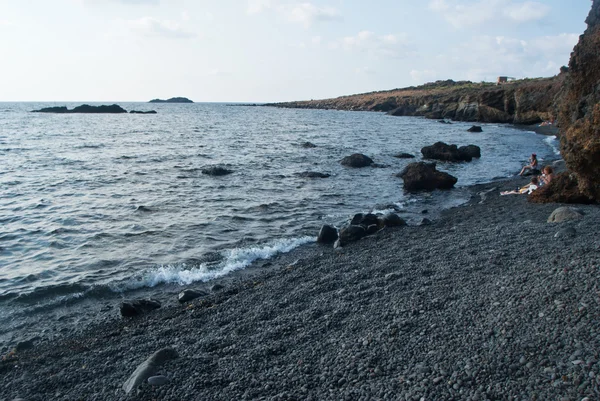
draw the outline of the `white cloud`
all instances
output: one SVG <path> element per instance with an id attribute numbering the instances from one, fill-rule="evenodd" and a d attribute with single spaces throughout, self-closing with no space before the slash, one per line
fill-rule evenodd
<path id="1" fill-rule="evenodd" d="M 407 34 L 389 34 L 380 36 L 371 31 L 365 30 L 354 36 L 347 36 L 340 41 L 341 47 L 349 51 L 354 51 L 363 52 L 376 55 L 395 57 L 405 56 L 408 51 L 410 46 Z M 329 47 L 335 48 L 339 47 L 336 43 Z"/>
<path id="2" fill-rule="evenodd" d="M 429 69 L 421 70 L 414 70 L 414 69 L 410 71 L 410 75 L 413 80 L 419 82 L 419 83 L 423 83 L 432 81 L 436 79 L 438 75 L 436 71 L 434 70 Z"/>
<path id="3" fill-rule="evenodd" d="M 313 45 L 320 45 L 322 41 L 322 37 L 320 36 L 316 36 L 312 37 L 311 41 Z"/>
<path id="4" fill-rule="evenodd" d="M 355 74 L 360 75 L 371 75 L 375 74 L 375 71 L 369 67 L 368 67 L 364 66 L 366 67 L 359 67 L 355 69 Z"/>
<path id="5" fill-rule="evenodd" d="M 269 10 L 275 11 L 281 17 L 291 22 L 302 24 L 307 28 L 317 22 L 340 20 L 341 16 L 339 12 L 336 8 L 328 6 L 321 7 L 309 2 L 283 2 L 279 0 L 249 0 L 247 11 L 250 14 L 257 14 Z"/>
<path id="6" fill-rule="evenodd" d="M 179 23 L 167 20 L 160 20 L 153 17 L 143 17 L 139 19 L 127 21 L 127 25 L 134 30 L 144 35 L 177 39 L 185 39 L 197 36 L 195 33 L 185 30 Z"/>
<path id="7" fill-rule="evenodd" d="M 432 0 L 429 4 L 430 9 L 443 15 L 446 20 L 453 26 L 459 29 L 469 26 L 480 25 L 490 21 L 506 21 L 516 23 L 523 23 L 543 19 L 550 11 L 550 7 L 542 3 L 534 1 L 529 1 L 521 2 L 510 0 L 480 0 L 467 4 L 463 3 L 458 0 Z"/>

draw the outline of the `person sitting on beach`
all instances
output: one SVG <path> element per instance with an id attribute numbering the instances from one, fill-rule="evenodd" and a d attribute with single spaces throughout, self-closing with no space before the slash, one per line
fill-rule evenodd
<path id="1" fill-rule="evenodd" d="M 537 156 L 534 152 L 529 159 L 529 164 L 523 167 L 520 173 L 518 174 L 522 176 L 525 172 L 525 171 L 529 170 L 533 173 L 534 171 L 538 169 L 538 163 Z"/>
<path id="2" fill-rule="evenodd" d="M 553 169 L 551 166 L 547 165 L 542 169 L 542 173 L 543 173 L 539 180 L 540 186 L 548 185 L 551 181 L 553 177 Z"/>
<path id="3" fill-rule="evenodd" d="M 537 189 L 538 189 L 539 180 L 535 175 L 533 178 L 532 176 L 530 183 L 516 190 L 509 191 L 505 191 L 501 192 L 501 195 L 516 194 L 530 194 Z"/>

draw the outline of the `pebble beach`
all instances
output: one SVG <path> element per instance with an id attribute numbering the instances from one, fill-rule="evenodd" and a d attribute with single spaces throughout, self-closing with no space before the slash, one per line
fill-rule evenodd
<path id="1" fill-rule="evenodd" d="M 596 206 L 577 206 L 566 222 L 547 222 L 554 210 L 565 205 L 528 203 L 524 195 L 500 196 L 500 192 L 527 183 L 526 177 L 469 187 L 471 198 L 466 204 L 447 210 L 429 224 L 386 229 L 342 248 L 310 244 L 251 268 L 220 290 L 180 305 L 175 291 L 161 308 L 136 318 L 121 318 L 116 311 L 52 339 L 36 338 L 4 353 L 0 368 L 0 400 L 471 400 L 592 400 L 600 398 L 600 314 L 598 272 L 600 264 L 600 209 Z M 143 368 L 147 368 L 127 394 L 124 384 Z M 162 354 L 142 366 L 147 359 L 161 349 Z"/>

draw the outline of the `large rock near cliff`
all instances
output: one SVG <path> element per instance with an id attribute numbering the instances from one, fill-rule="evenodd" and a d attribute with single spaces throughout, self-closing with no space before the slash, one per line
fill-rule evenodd
<path id="1" fill-rule="evenodd" d="M 555 176 L 550 183 L 532 192 L 528 197 L 528 201 L 535 203 L 556 203 L 579 204 L 587 204 L 592 203 L 591 199 L 580 191 L 577 178 L 574 174 L 564 172 Z"/>
<path id="2" fill-rule="evenodd" d="M 593 0 L 592 8 L 586 20 L 588 27 L 575 47 L 569 63 L 569 75 L 566 81 L 565 91 L 559 106 L 559 122 L 561 130 L 561 153 L 566 163 L 567 168 L 577 176 L 578 186 L 582 194 L 596 201 L 600 201 L 600 67 L 600 0 Z"/>
<path id="3" fill-rule="evenodd" d="M 435 163 L 418 162 L 409 164 L 402 172 L 396 175 L 404 180 L 404 189 L 407 191 L 431 190 L 438 189 L 450 189 L 456 184 L 457 178 L 447 173 L 443 172 L 437 171 Z"/>

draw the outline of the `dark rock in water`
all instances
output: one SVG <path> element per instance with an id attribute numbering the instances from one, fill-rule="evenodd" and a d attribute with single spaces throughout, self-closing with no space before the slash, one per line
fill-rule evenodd
<path id="1" fill-rule="evenodd" d="M 65 106 L 61 107 L 54 107 L 44 108 L 37 110 L 33 110 L 33 112 L 46 113 L 63 113 L 67 114 L 74 113 L 80 113 L 103 114 L 110 114 L 127 113 L 127 111 L 120 106 L 115 104 L 111 105 L 92 106 L 85 104 L 84 105 L 78 106 L 73 109 L 68 109 Z"/>
<path id="2" fill-rule="evenodd" d="M 208 295 L 206 292 L 202 291 L 198 291 L 191 289 L 185 289 L 178 294 L 178 300 L 180 303 L 184 303 L 200 297 Z"/>
<path id="3" fill-rule="evenodd" d="M 138 366 L 122 387 L 126 394 L 130 394 L 135 389 L 151 377 L 156 375 L 159 368 L 167 361 L 178 358 L 178 354 L 173 348 L 165 348 L 156 352 L 145 361 Z"/>
<path id="4" fill-rule="evenodd" d="M 155 110 L 143 111 L 132 110 L 128 113 L 133 114 L 157 114 L 157 112 Z"/>
<path id="5" fill-rule="evenodd" d="M 427 209 L 423 209 L 421 212 L 421 214 L 428 214 L 428 210 Z"/>
<path id="6" fill-rule="evenodd" d="M 308 142 L 304 142 L 301 146 L 304 148 L 314 148 L 318 147 L 316 145 L 312 143 L 307 141 Z"/>
<path id="7" fill-rule="evenodd" d="M 348 167 L 360 168 L 370 166 L 374 161 L 370 158 L 362 154 L 353 154 L 346 157 L 341 160 L 341 164 Z"/>
<path id="8" fill-rule="evenodd" d="M 432 223 L 430 219 L 426 218 L 422 218 L 418 224 L 420 226 L 430 225 Z"/>
<path id="9" fill-rule="evenodd" d="M 452 122 L 445 120 L 438 120 L 439 123 L 446 124 L 452 124 Z"/>
<path id="10" fill-rule="evenodd" d="M 225 287 L 223 285 L 219 284 L 215 284 L 209 289 L 213 292 L 218 292 L 224 289 Z"/>
<path id="11" fill-rule="evenodd" d="M 547 221 L 549 223 L 560 223 L 573 220 L 579 220 L 583 218 L 583 212 L 579 209 L 572 207 L 560 207 L 555 209 L 550 216 Z"/>
<path id="12" fill-rule="evenodd" d="M 359 240 L 367 235 L 366 230 L 363 226 L 357 225 L 351 225 L 341 229 L 339 235 L 339 245 L 344 246 L 349 243 L 354 242 Z"/>
<path id="13" fill-rule="evenodd" d="M 323 225 L 320 230 L 317 238 L 317 242 L 320 243 L 327 244 L 334 243 L 338 238 L 338 233 L 336 228 L 329 225 Z"/>
<path id="14" fill-rule="evenodd" d="M 125 317 L 131 317 L 138 316 L 156 309 L 160 308 L 161 306 L 160 302 L 150 299 L 137 299 L 139 300 L 125 301 L 121 304 L 120 309 L 121 315 Z"/>
<path id="15" fill-rule="evenodd" d="M 366 214 L 359 213 L 354 216 L 353 217 L 350 224 L 353 225 L 359 225 L 366 229 L 371 225 L 375 224 L 376 226 L 378 223 L 378 217 L 375 215 L 370 213 Z"/>
<path id="16" fill-rule="evenodd" d="M 433 159 L 445 161 L 461 161 L 462 159 L 459 153 L 456 145 L 449 145 L 445 143 L 440 141 L 430 146 L 426 146 L 421 149 L 424 158 L 429 159 Z"/>
<path id="17" fill-rule="evenodd" d="M 389 213 L 387 214 L 381 218 L 381 224 L 384 226 L 389 227 L 393 227 L 404 226 L 407 224 L 406 221 L 394 213 Z"/>
<path id="18" fill-rule="evenodd" d="M 371 167 L 376 168 L 387 168 L 390 166 L 383 164 L 377 163 L 373 163 L 372 162 Z"/>
<path id="19" fill-rule="evenodd" d="M 435 163 L 418 162 L 409 164 L 402 172 L 396 175 L 404 180 L 404 189 L 407 191 L 429 190 L 440 189 L 450 189 L 456 184 L 457 178 L 452 176 L 448 173 L 437 171 Z"/>
<path id="20" fill-rule="evenodd" d="M 532 192 L 528 197 L 528 201 L 535 203 L 557 203 L 580 204 L 589 204 L 594 203 L 592 199 L 580 191 L 577 177 L 567 172 L 563 172 L 556 175 L 549 184 L 543 186 Z"/>
<path id="21" fill-rule="evenodd" d="M 330 175 L 325 173 L 315 172 L 309 171 L 305 171 L 307 172 L 298 173 L 297 175 L 302 178 L 326 178 L 330 177 Z"/>
<path id="22" fill-rule="evenodd" d="M 468 161 L 469 161 L 473 158 L 480 158 L 481 156 L 481 150 L 479 146 L 474 145 L 470 144 L 472 145 L 460 146 L 458 149 L 459 153 L 463 160 Z"/>
<path id="23" fill-rule="evenodd" d="M 148 103 L 194 103 L 193 101 L 187 98 L 183 97 L 173 97 L 175 98 L 170 98 L 166 100 L 160 99 L 153 99 Z"/>
<path id="24" fill-rule="evenodd" d="M 407 153 L 401 153 L 394 155 L 395 158 L 399 158 L 403 159 L 410 158 L 415 158 L 415 156 L 411 154 Z"/>
<path id="25" fill-rule="evenodd" d="M 461 147 L 462 151 L 454 144 L 449 145 L 440 141 L 430 146 L 426 146 L 421 149 L 424 158 L 437 160 L 454 162 L 461 161 L 471 161 L 473 157 L 471 154 L 477 152 L 478 146 L 472 145 Z"/>
<path id="26" fill-rule="evenodd" d="M 222 176 L 227 175 L 233 173 L 233 171 L 220 166 L 211 166 L 213 167 L 208 167 L 201 170 L 202 174 L 213 176 Z"/>
<path id="27" fill-rule="evenodd" d="M 477 133 L 482 132 L 483 132 L 482 127 L 480 126 L 473 126 L 466 131 L 471 132 Z"/>

